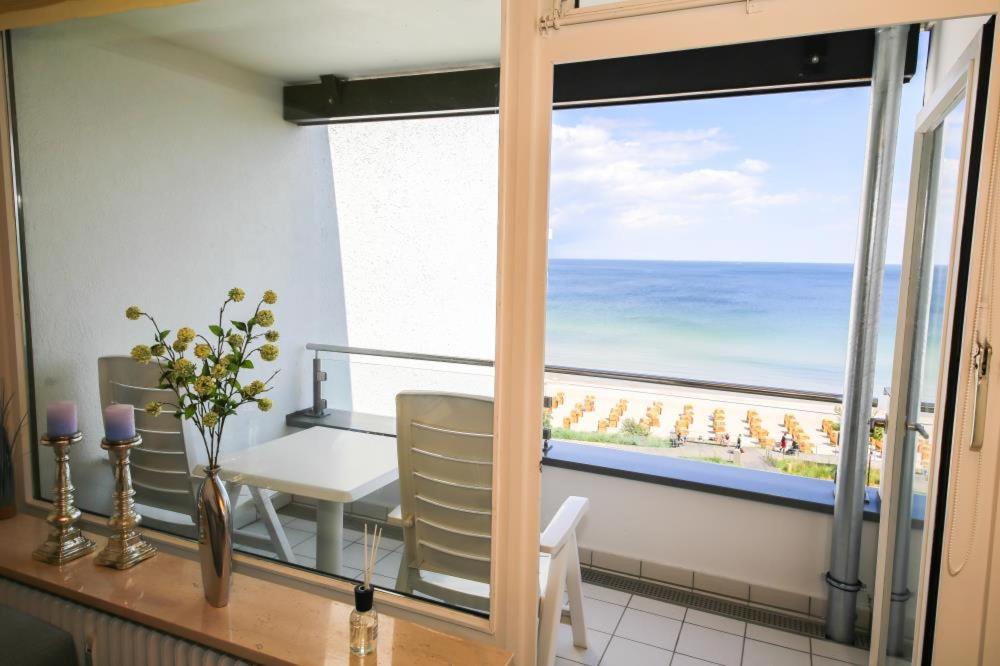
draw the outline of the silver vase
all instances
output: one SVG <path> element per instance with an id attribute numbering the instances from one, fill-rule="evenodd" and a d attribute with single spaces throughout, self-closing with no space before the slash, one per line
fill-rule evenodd
<path id="1" fill-rule="evenodd" d="M 199 551 L 204 595 L 210 605 L 222 608 L 228 604 L 231 585 L 232 569 L 233 527 L 229 499 L 221 480 L 218 467 L 211 467 L 205 470 L 206 476 L 199 487 L 197 504 L 199 521 Z"/>

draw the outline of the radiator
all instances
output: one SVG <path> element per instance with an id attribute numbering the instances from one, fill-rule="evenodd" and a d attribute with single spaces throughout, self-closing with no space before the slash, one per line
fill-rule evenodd
<path id="1" fill-rule="evenodd" d="M 0 604 L 4 605 L 47 622 L 70 633 L 76 645 L 79 665 L 87 666 L 247 666 L 247 662 L 145 627 L 0 577 Z"/>

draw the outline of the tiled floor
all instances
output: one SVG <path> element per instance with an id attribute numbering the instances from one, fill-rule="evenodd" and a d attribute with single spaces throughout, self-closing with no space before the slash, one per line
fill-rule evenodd
<path id="1" fill-rule="evenodd" d="M 588 648 L 584 650 L 573 646 L 571 629 L 568 624 L 560 625 L 557 643 L 557 666 L 703 666 L 709 664 L 721 664 L 727 666 L 844 666 L 848 664 L 867 664 L 867 651 L 747 623 L 737 620 L 585 583 L 584 588 Z"/>
<path id="2" fill-rule="evenodd" d="M 760 626 L 620 591 L 583 583 L 588 646 L 585 650 L 573 646 L 571 628 L 567 623 L 559 626 L 556 666 L 704 666 L 714 664 L 729 666 L 838 666 L 867 664 L 868 653 L 859 649 Z M 315 568 L 316 526 L 314 521 L 278 513 L 298 563 Z M 375 585 L 393 587 L 402 553 L 402 542 L 385 537 L 376 564 Z M 360 574 L 362 532 L 344 529 L 343 574 L 356 579 Z M 259 521 L 240 530 L 267 537 L 265 525 Z M 273 552 L 240 546 L 237 548 L 274 558 Z"/>
<path id="3" fill-rule="evenodd" d="M 316 566 L 316 522 L 283 513 L 278 514 L 298 564 L 312 568 Z M 373 584 L 386 588 L 394 587 L 402 554 L 401 550 L 403 545 L 401 541 L 383 536 L 380 542 L 379 553 L 373 576 Z M 363 533 L 350 529 L 345 529 L 342 562 L 343 575 L 359 580 L 362 566 Z M 267 538 L 268 534 L 264 522 L 258 521 L 240 529 L 240 532 L 251 534 Z M 248 552 L 272 558 L 276 557 L 274 552 L 237 544 L 237 550 Z"/>

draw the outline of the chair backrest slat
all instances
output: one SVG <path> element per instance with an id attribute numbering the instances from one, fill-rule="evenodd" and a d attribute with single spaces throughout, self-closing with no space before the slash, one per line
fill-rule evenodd
<path id="1" fill-rule="evenodd" d="M 493 455 L 493 400 L 487 397 L 448 393 L 404 392 L 397 395 L 397 442 L 406 562 L 411 568 L 454 576 L 480 582 L 489 582 L 490 571 Z"/>
<path id="2" fill-rule="evenodd" d="M 143 408 L 149 401 L 176 402 L 176 397 L 172 391 L 158 388 L 161 370 L 156 363 L 141 365 L 128 356 L 107 356 L 98 359 L 99 390 L 102 408 L 113 403 L 131 404 L 136 406 L 136 427 L 144 442 L 133 451 L 132 477 L 136 492 L 135 499 L 136 503 L 194 516 L 196 511 L 195 496 L 190 474 L 190 464 L 181 421 L 173 416 L 169 408 L 156 417 L 147 414 Z"/>

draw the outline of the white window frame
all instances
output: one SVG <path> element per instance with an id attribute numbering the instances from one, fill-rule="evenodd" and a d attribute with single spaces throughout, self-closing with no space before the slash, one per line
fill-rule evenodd
<path id="1" fill-rule="evenodd" d="M 542 28 L 542 19 L 553 12 L 553 0 L 503 0 L 502 18 L 496 355 L 493 568 L 490 620 L 404 597 L 383 600 L 398 615 L 513 650 L 516 664 L 534 664 L 537 635 L 540 474 L 540 419 L 543 379 L 549 171 L 553 68 L 557 64 L 764 40 L 997 12 L 995 0 L 959 0 L 751 0 L 721 4 L 699 0 L 632 0 L 602 9 L 602 20 Z M 18 410 L 26 410 L 27 380 L 13 173 L 6 80 L 0 81 L 0 174 L 3 199 L 0 209 L 0 374 L 18 390 Z M 350 584 L 237 553 L 238 570 L 348 598 Z M 18 494 L 21 510 L 42 515 L 50 506 L 32 497 L 30 449 L 22 440 Z M 177 552 L 194 553 L 194 543 L 164 534 L 150 534 L 158 543 Z M 94 531 L 104 531 L 105 518 L 85 513 L 84 526 Z M 984 164 L 982 181 L 1000 181 L 1000 175 Z M 998 122 L 993 115 L 987 121 L 987 137 Z M 993 90 L 1000 73 L 995 68 L 990 75 Z"/>

